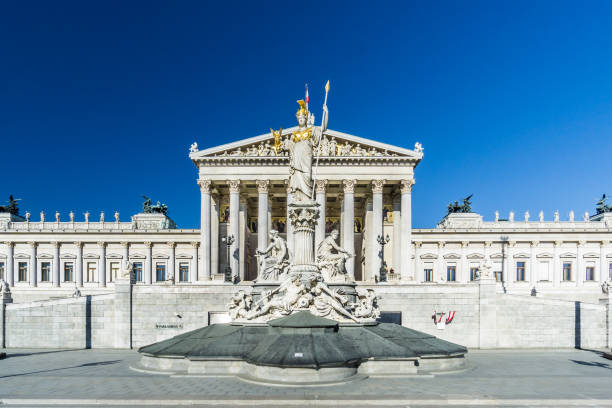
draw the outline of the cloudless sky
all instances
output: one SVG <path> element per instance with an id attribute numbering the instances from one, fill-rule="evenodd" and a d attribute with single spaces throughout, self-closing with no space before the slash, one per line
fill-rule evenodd
<path id="1" fill-rule="evenodd" d="M 141 193 L 168 204 L 171 216 L 182 228 L 198 228 L 200 199 L 196 168 L 188 157 L 188 146 L 196 140 L 202 149 L 268 132 L 269 128 L 294 126 L 296 105 L 307 81 L 311 88 L 311 106 L 319 119 L 325 80 L 331 79 L 329 128 L 408 148 L 420 141 L 426 154 L 417 168 L 413 199 L 413 226 L 426 228 L 433 227 L 446 212 L 447 203 L 473 193 L 473 209 L 491 220 L 496 209 L 505 217 L 512 209 L 519 220 L 526 209 L 535 217 L 543 209 L 548 220 L 557 209 L 564 220 L 572 208 L 579 220 L 584 211 L 594 212 L 595 202 L 604 192 L 612 195 L 612 2 L 517 1 L 325 2 L 146 1 L 63 2 L 4 1 L 0 6 L 0 201 L 13 194 L 21 199 L 21 212 L 30 211 L 35 221 L 42 209 L 51 217 L 59 210 L 65 220 L 72 209 L 80 220 L 83 212 L 90 211 L 95 221 L 103 209 L 109 220 L 116 209 L 124 220 L 141 209 Z"/>

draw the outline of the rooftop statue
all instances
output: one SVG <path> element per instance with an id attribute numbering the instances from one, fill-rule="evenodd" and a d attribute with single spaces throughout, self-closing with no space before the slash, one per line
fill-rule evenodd
<path id="1" fill-rule="evenodd" d="M 10 194 L 8 202 L 7 200 L 8 205 L 6 206 L 0 206 L 0 213 L 9 213 L 16 216 L 19 216 L 18 201 L 20 201 L 20 199 L 16 199 L 11 195 Z"/>
<path id="2" fill-rule="evenodd" d="M 596 215 L 605 213 L 612 212 L 612 205 L 608 205 L 606 204 L 607 198 L 605 194 L 604 193 L 601 199 L 597 201 L 596 206 L 597 204 L 596 211 Z"/>
<path id="3" fill-rule="evenodd" d="M 448 207 L 448 214 L 455 213 L 468 213 L 472 212 L 471 207 L 471 199 L 473 195 L 472 193 L 471 195 L 470 195 L 463 199 L 463 204 L 459 204 L 458 201 L 452 202 L 448 204 L 447 209 Z"/>
<path id="4" fill-rule="evenodd" d="M 142 196 L 145 200 L 143 204 L 143 213 L 147 214 L 151 214 L 155 213 L 160 214 L 167 215 L 168 211 L 168 206 L 158 201 L 155 205 L 151 205 L 151 199 L 143 194 Z"/>

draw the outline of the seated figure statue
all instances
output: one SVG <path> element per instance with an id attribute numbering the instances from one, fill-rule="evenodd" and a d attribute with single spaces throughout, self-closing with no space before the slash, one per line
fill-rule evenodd
<path id="1" fill-rule="evenodd" d="M 263 250 L 257 250 L 256 253 L 259 258 L 259 263 L 260 279 L 257 281 L 266 281 L 270 280 L 275 281 L 279 279 L 279 277 L 285 273 L 289 264 L 289 255 L 286 242 L 279 234 L 277 230 L 271 230 L 269 234 L 270 242 L 269 246 Z"/>
<path id="2" fill-rule="evenodd" d="M 346 250 L 340 247 L 336 242 L 339 236 L 338 230 L 334 229 L 319 245 L 317 249 L 317 262 L 320 268 L 325 281 L 339 281 L 343 282 L 348 280 L 345 269 L 345 263 L 352 255 Z"/>

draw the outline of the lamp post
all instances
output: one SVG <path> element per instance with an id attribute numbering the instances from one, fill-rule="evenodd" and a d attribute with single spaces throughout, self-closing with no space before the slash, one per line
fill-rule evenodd
<path id="1" fill-rule="evenodd" d="M 506 292 L 506 288 L 505 284 L 507 281 L 505 266 L 505 247 L 508 243 L 509 238 L 507 237 L 509 236 L 501 236 L 500 238 L 501 242 L 502 256 L 502 268 L 500 280 L 502 283 L 502 287 L 504 291 L 504 293 Z"/>
<path id="2" fill-rule="evenodd" d="M 235 239 L 233 235 L 227 237 L 223 237 L 221 240 L 224 245 L 226 245 L 226 265 L 224 273 L 224 281 L 227 282 L 233 282 L 232 275 L 232 270 L 230 264 L 230 250 L 231 246 L 235 241 Z"/>
<path id="3" fill-rule="evenodd" d="M 389 235 L 387 234 L 385 238 L 384 236 L 383 238 L 382 234 L 377 237 L 377 242 L 381 245 L 381 249 L 379 253 L 379 257 L 381 258 L 379 274 L 379 281 L 382 282 L 386 282 L 387 280 L 387 275 L 385 266 L 384 255 L 384 249 L 385 245 L 389 243 L 390 239 Z"/>

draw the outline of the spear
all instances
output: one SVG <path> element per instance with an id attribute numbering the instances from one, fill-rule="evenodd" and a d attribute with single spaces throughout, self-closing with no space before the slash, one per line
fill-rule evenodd
<path id="1" fill-rule="evenodd" d="M 319 140 L 315 168 L 313 178 L 313 183 L 311 197 L 314 197 L 316 174 L 317 172 L 319 159 L 321 150 L 320 147 L 321 140 Z M 327 99 L 330 88 L 330 83 L 328 79 L 325 86 L 325 95 L 324 102 L 323 106 L 326 107 Z M 323 109 L 321 124 L 321 139 L 323 136 L 323 127 L 327 118 L 325 109 Z"/>

